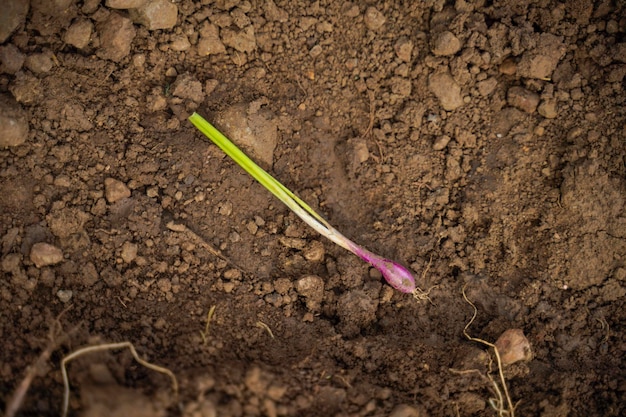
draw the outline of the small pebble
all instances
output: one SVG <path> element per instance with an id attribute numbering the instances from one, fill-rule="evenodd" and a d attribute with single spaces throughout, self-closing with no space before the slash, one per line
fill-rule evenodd
<path id="1" fill-rule="evenodd" d="M 178 8 L 175 3 L 168 0 L 150 0 L 142 6 L 135 9 L 130 9 L 129 13 L 134 22 L 144 25 L 148 30 L 171 29 L 175 26 L 177 22 Z"/>
<path id="2" fill-rule="evenodd" d="M 371 30 L 377 30 L 383 26 L 386 21 L 386 17 L 378 10 L 374 7 L 370 6 L 366 11 L 364 17 L 364 22 L 367 28 Z"/>
<path id="3" fill-rule="evenodd" d="M 306 275 L 298 280 L 296 283 L 296 290 L 298 294 L 312 301 L 322 302 L 321 301 L 323 297 L 324 287 L 324 282 L 322 278 L 314 275 Z"/>
<path id="4" fill-rule="evenodd" d="M 53 265 L 57 264 L 63 260 L 63 253 L 61 249 L 53 245 L 43 242 L 35 243 L 31 249 L 30 255 L 30 259 L 38 269 L 44 266 Z"/>
<path id="5" fill-rule="evenodd" d="M 539 105 L 537 110 L 540 115 L 548 119 L 552 119 L 556 118 L 558 114 L 557 109 L 557 104 L 555 100 L 543 100 Z"/>
<path id="6" fill-rule="evenodd" d="M 433 144 L 433 150 L 438 151 L 440 151 L 446 148 L 451 139 L 451 137 L 447 135 L 443 135 L 443 136 L 438 137 Z"/>
<path id="7" fill-rule="evenodd" d="M 532 352 L 530 343 L 521 329 L 508 329 L 499 337 L 495 343 L 495 345 L 498 350 L 502 364 L 505 366 L 520 361 L 528 361 L 532 359 Z"/>
<path id="8" fill-rule="evenodd" d="M 13 147 L 21 145 L 27 140 L 29 133 L 29 127 L 27 114 L 17 102 L 7 96 L 2 96 L 0 99 L 0 148 L 7 147 Z"/>
<path id="9" fill-rule="evenodd" d="M 428 82 L 428 89 L 438 98 L 443 109 L 447 111 L 452 111 L 464 104 L 463 97 L 461 94 L 461 88 L 454 79 L 448 72 L 442 72 L 438 73 L 435 73 L 430 76 Z"/>
<path id="10" fill-rule="evenodd" d="M 135 243 L 131 243 L 133 242 L 126 241 L 122 246 L 121 256 L 125 263 L 129 264 L 130 263 L 136 259 L 138 251 L 138 245 Z"/>
<path id="11" fill-rule="evenodd" d="M 81 19 L 74 22 L 68 29 L 63 38 L 66 43 L 75 47 L 79 49 L 83 49 L 88 45 L 91 40 L 92 35 L 94 28 L 93 23 L 88 19 Z"/>
<path id="12" fill-rule="evenodd" d="M 537 94 L 526 89 L 518 86 L 510 87 L 507 93 L 507 100 L 508 104 L 521 110 L 525 111 L 527 113 L 533 113 L 536 109 L 539 103 L 540 98 Z"/>
<path id="13" fill-rule="evenodd" d="M 53 56 L 51 52 L 45 52 L 41 53 L 35 53 L 28 56 L 25 60 L 25 66 L 34 73 L 39 74 L 48 72 L 52 69 L 53 65 Z"/>
<path id="14" fill-rule="evenodd" d="M 109 203 L 114 203 L 125 198 L 130 198 L 131 193 L 130 189 L 122 182 L 113 178 L 106 178 L 104 182 L 105 188 L 105 197 Z"/>
<path id="15" fill-rule="evenodd" d="M 242 275 L 241 271 L 235 268 L 232 268 L 227 270 L 223 273 L 223 277 L 226 279 L 231 280 L 237 280 L 241 279 Z"/>
<path id="16" fill-rule="evenodd" d="M 319 262 L 323 260 L 325 253 L 325 249 L 323 243 L 316 240 L 311 242 L 305 247 L 303 251 L 303 255 L 308 261 L 315 262 Z"/>
<path id="17" fill-rule="evenodd" d="M 408 39 L 403 37 L 396 42 L 394 46 L 394 49 L 398 58 L 405 62 L 411 62 L 413 47 L 414 47 L 413 42 Z"/>
<path id="18" fill-rule="evenodd" d="M 68 303 L 71 299 L 73 295 L 73 291 L 71 290 L 58 290 L 56 294 L 59 299 L 63 304 Z"/>
<path id="19" fill-rule="evenodd" d="M 456 54 L 461 48 L 461 42 L 451 31 L 445 31 L 434 36 L 431 42 L 431 50 L 435 55 L 440 56 L 448 56 Z"/>

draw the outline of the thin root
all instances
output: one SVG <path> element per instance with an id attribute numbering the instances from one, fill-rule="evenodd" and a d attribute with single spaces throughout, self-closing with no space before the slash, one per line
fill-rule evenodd
<path id="1" fill-rule="evenodd" d="M 143 366 L 152 370 L 169 376 L 172 382 L 172 386 L 175 396 L 178 396 L 178 382 L 173 372 L 166 368 L 152 364 L 142 359 L 137 353 L 132 343 L 127 341 L 127 342 L 104 344 L 82 348 L 71 353 L 63 358 L 61 362 L 61 369 L 64 386 L 64 391 L 62 417 L 66 417 L 68 412 L 70 388 L 66 367 L 66 364 L 70 361 L 86 354 L 106 350 L 113 350 L 117 349 L 128 348 L 136 361 Z"/>
<path id="2" fill-rule="evenodd" d="M 432 290 L 439 285 L 435 285 L 430 287 L 427 291 L 425 291 L 418 287 L 413 291 L 414 298 L 420 301 L 428 300 L 433 306 L 434 304 L 430 298 L 429 295 Z M 422 274 L 421 278 L 423 283 L 426 275 L 431 267 L 432 261 L 432 255 L 431 255 L 428 263 Z"/>
<path id="3" fill-rule="evenodd" d="M 203 340 L 203 345 L 206 345 L 208 341 L 208 337 L 210 326 L 211 321 L 215 311 L 216 307 L 215 305 L 212 305 L 209 309 L 207 316 L 206 322 L 205 329 L 204 331 L 200 331 L 200 334 Z"/>
<path id="4" fill-rule="evenodd" d="M 273 339 L 275 338 L 272 331 L 271 330 L 268 325 L 260 321 L 257 321 L 256 323 L 256 327 L 258 327 L 267 331 L 271 338 Z"/>
<path id="5" fill-rule="evenodd" d="M 492 361 L 490 358 L 489 367 L 489 372 L 486 374 L 493 387 L 496 397 L 489 400 L 490 405 L 495 409 L 500 417 L 514 417 L 515 413 L 515 407 L 513 404 L 509 394 L 499 352 L 495 345 L 482 339 L 469 336 L 468 329 L 477 317 L 477 308 L 467 297 L 465 290 L 467 285 L 465 285 L 462 290 L 463 297 L 466 302 L 471 305 L 473 309 L 473 316 L 464 328 L 463 333 L 468 340 L 480 343 L 488 347 L 492 348 L 495 354 L 500 381 L 500 385 L 492 378 L 490 373 L 491 369 Z M 506 398 L 506 409 L 504 401 Z"/>

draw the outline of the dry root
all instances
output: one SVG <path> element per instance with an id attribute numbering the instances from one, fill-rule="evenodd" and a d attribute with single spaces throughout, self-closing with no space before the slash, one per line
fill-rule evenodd
<path id="1" fill-rule="evenodd" d="M 490 398 L 489 402 L 491 406 L 497 413 L 499 417 L 515 417 L 515 407 L 510 397 L 505 377 L 503 371 L 503 366 L 499 350 L 495 344 L 486 341 L 482 339 L 470 336 L 468 332 L 469 328 L 476 318 L 477 314 L 477 308 L 467 297 L 464 286 L 462 292 L 464 300 L 471 305 L 474 311 L 472 317 L 465 327 L 463 333 L 468 340 L 480 343 L 488 347 L 493 349 L 496 360 L 499 382 L 491 375 L 493 360 L 490 358 L 486 375 L 481 374 L 478 370 L 452 371 L 459 374 L 473 373 L 477 373 L 486 378 L 490 382 L 495 398 Z"/>
<path id="2" fill-rule="evenodd" d="M 64 391 L 62 417 L 66 417 L 68 412 L 70 390 L 66 367 L 66 364 L 70 361 L 86 354 L 106 350 L 113 350 L 117 349 L 128 348 L 136 361 L 143 366 L 152 370 L 169 376 L 172 382 L 172 386 L 175 396 L 178 396 L 178 383 L 176 377 L 169 369 L 152 364 L 142 359 L 137 353 L 132 343 L 128 342 L 104 344 L 82 348 L 73 352 L 62 359 L 61 364 L 61 369 L 64 385 Z"/>

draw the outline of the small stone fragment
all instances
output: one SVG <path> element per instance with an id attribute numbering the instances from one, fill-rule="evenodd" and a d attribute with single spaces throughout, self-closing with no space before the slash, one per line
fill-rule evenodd
<path id="1" fill-rule="evenodd" d="M 454 110 L 464 104 L 463 98 L 461 94 L 461 88 L 450 74 L 446 72 L 433 73 L 429 78 L 428 85 L 429 90 L 439 99 L 440 103 L 444 110 L 449 111 Z"/>
<path id="2" fill-rule="evenodd" d="M 438 151 L 440 151 L 446 148 L 451 139 L 451 137 L 447 135 L 444 135 L 439 137 L 434 141 L 433 146 L 433 150 Z"/>
<path id="3" fill-rule="evenodd" d="M 68 29 L 64 36 L 64 41 L 68 44 L 73 46 L 79 49 L 85 48 L 89 43 L 91 39 L 94 26 L 90 19 L 79 19 L 73 23 Z"/>
<path id="4" fill-rule="evenodd" d="M 305 297 L 307 308 L 311 310 L 318 310 L 323 299 L 324 289 L 324 282 L 322 278 L 314 275 L 307 275 L 297 280 L 295 288 L 299 295 Z"/>
<path id="5" fill-rule="evenodd" d="M 71 299 L 73 295 L 73 291 L 71 290 L 58 290 L 56 296 L 57 294 L 57 297 L 61 302 L 65 304 L 69 302 Z"/>
<path id="6" fill-rule="evenodd" d="M 190 100 L 196 103 L 200 103 L 204 100 L 205 96 L 201 82 L 196 79 L 193 75 L 187 74 L 182 74 L 177 77 L 171 87 L 171 91 L 174 96 Z"/>
<path id="7" fill-rule="evenodd" d="M 558 114 L 557 107 L 557 102 L 554 100 L 543 100 L 539 105 L 537 110 L 540 115 L 548 119 L 552 119 L 556 118 Z"/>
<path id="8" fill-rule="evenodd" d="M 386 17 L 378 10 L 375 7 L 371 6 L 366 10 L 364 17 L 364 22 L 367 28 L 371 30 L 377 30 L 383 26 L 386 21 Z"/>
<path id="9" fill-rule="evenodd" d="M 40 74 L 49 72 L 53 66 L 53 56 L 51 52 L 47 51 L 45 52 L 32 54 L 26 57 L 24 64 L 31 71 L 36 74 Z"/>
<path id="10" fill-rule="evenodd" d="M 137 244 L 132 242 L 126 241 L 122 246 L 121 257 L 124 262 L 128 264 L 135 260 L 137 258 L 138 248 Z"/>
<path id="11" fill-rule="evenodd" d="M 440 56 L 447 56 L 456 54 L 461 48 L 461 42 L 452 32 L 448 31 L 444 31 L 434 36 L 431 41 L 431 50 L 435 55 Z"/>
<path id="12" fill-rule="evenodd" d="M 104 21 L 97 25 L 101 45 L 96 54 L 98 57 L 116 62 L 120 61 L 130 53 L 131 44 L 136 34 L 136 31 L 131 20 L 122 16 L 118 13 L 114 12 Z"/>
<path id="13" fill-rule="evenodd" d="M 200 38 L 197 45 L 198 56 L 205 56 L 215 54 L 225 53 L 226 49 L 219 36 L 219 30 L 217 26 L 207 22 L 199 29 Z"/>
<path id="14" fill-rule="evenodd" d="M 404 37 L 398 40 L 395 44 L 394 49 L 398 58 L 405 62 L 410 62 L 412 57 L 413 46 L 413 42 L 408 39 Z"/>
<path id="15" fill-rule="evenodd" d="M 233 268 L 226 270 L 223 274 L 223 278 L 230 280 L 240 280 L 242 276 L 242 272 L 238 269 L 234 268 Z"/>
<path id="16" fill-rule="evenodd" d="M 30 255 L 30 259 L 38 269 L 44 266 L 53 265 L 60 263 L 63 259 L 63 253 L 61 249 L 53 245 L 46 243 L 40 242 L 34 244 L 31 249 Z"/>
<path id="17" fill-rule="evenodd" d="M 532 352 L 530 343 L 521 329 L 508 329 L 499 337 L 495 343 L 495 345 L 498 350 L 502 364 L 505 366 L 520 361 L 528 361 L 532 359 Z"/>
<path id="18" fill-rule="evenodd" d="M 191 44 L 187 36 L 183 34 L 179 34 L 181 35 L 174 35 L 170 43 L 170 47 L 172 50 L 180 52 L 181 51 L 186 51 L 190 49 L 191 48 Z"/>
<path id="19" fill-rule="evenodd" d="M 131 193 L 130 189 L 122 182 L 113 178 L 106 178 L 104 182 L 105 188 L 105 197 L 109 203 L 114 203 L 125 198 L 130 197 Z"/>
<path id="20" fill-rule="evenodd" d="M 22 67 L 25 61 L 25 57 L 15 45 L 11 44 L 0 46 L 0 72 L 10 74 L 14 74 L 18 72 Z"/>
<path id="21" fill-rule="evenodd" d="M 134 9 L 130 9 L 129 13 L 133 21 L 144 26 L 149 30 L 170 29 L 174 27 L 177 23 L 178 7 L 172 2 L 168 0 L 148 0 L 144 5 Z"/>
<path id="22" fill-rule="evenodd" d="M 254 29 L 252 24 L 244 29 L 238 31 L 227 28 L 222 29 L 222 40 L 224 44 L 238 51 L 238 52 L 247 53 L 253 52 L 256 48 L 256 38 Z"/>
<path id="23" fill-rule="evenodd" d="M 477 85 L 478 90 L 481 95 L 481 96 L 486 97 L 493 93 L 497 85 L 497 81 L 495 77 L 490 77 L 486 79 L 478 82 Z"/>
<path id="24" fill-rule="evenodd" d="M 30 74 L 29 72 L 19 71 L 15 76 L 14 81 L 9 85 L 9 89 L 16 101 L 23 104 L 34 104 L 41 100 L 43 93 L 43 89 L 41 81 L 36 77 Z"/>
<path id="25" fill-rule="evenodd" d="M 538 38 L 537 43 L 535 48 L 524 52 L 517 67 L 517 74 L 523 77 L 539 79 L 549 79 L 556 68 L 560 59 L 564 56 L 567 49 L 563 42 L 563 37 L 554 35 L 550 33 L 542 33 Z"/>
<path id="26" fill-rule="evenodd" d="M 517 71 L 517 65 L 516 61 L 512 58 L 507 58 L 500 64 L 499 68 L 499 72 L 505 75 L 514 75 Z"/>
<path id="27" fill-rule="evenodd" d="M 278 7 L 273 0 L 266 0 L 264 6 L 265 16 L 268 20 L 273 21 L 286 22 L 289 17 L 288 13 L 283 9 Z"/>
<path id="28" fill-rule="evenodd" d="M 18 146 L 24 143 L 28 137 L 29 133 L 29 126 L 26 113 L 17 102 L 6 95 L 0 95 L 0 148 Z"/>
<path id="29" fill-rule="evenodd" d="M 305 247 L 303 251 L 303 255 L 308 261 L 315 262 L 319 262 L 323 260 L 325 253 L 325 249 L 323 243 L 319 241 L 314 240 Z"/>
<path id="30" fill-rule="evenodd" d="M 540 99 L 538 95 L 522 87 L 515 86 L 510 88 L 507 93 L 507 100 L 508 104 L 519 109 L 524 111 L 528 113 L 533 113 L 536 109 L 539 103 Z"/>

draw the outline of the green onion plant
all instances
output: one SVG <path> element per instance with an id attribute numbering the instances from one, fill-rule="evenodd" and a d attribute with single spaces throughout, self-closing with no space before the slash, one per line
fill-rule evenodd
<path id="1" fill-rule="evenodd" d="M 414 278 L 409 270 L 398 263 L 375 254 L 348 239 L 333 227 L 307 204 L 253 161 L 221 132 L 197 113 L 193 113 L 189 118 L 190 122 L 201 132 L 213 142 L 255 179 L 280 200 L 300 218 L 319 233 L 335 243 L 353 253 L 380 271 L 387 282 L 394 288 L 404 293 L 410 293 L 418 297 L 420 296 Z"/>

